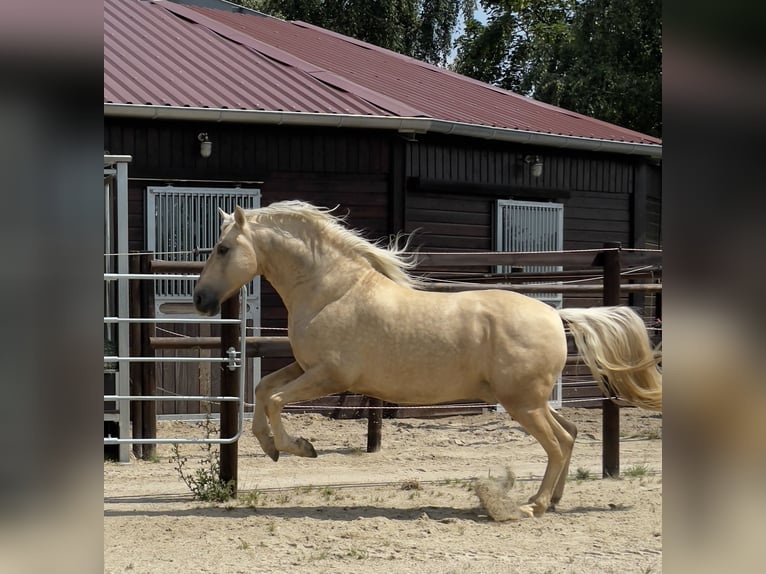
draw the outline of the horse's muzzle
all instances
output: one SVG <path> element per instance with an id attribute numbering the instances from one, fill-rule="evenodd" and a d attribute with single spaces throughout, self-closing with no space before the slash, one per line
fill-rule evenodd
<path id="1" fill-rule="evenodd" d="M 220 309 L 220 304 L 217 297 L 208 291 L 195 289 L 193 296 L 193 301 L 197 311 L 205 315 L 214 315 L 218 313 Z"/>

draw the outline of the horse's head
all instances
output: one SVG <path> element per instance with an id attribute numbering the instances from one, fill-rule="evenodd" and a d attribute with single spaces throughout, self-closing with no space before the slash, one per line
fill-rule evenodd
<path id="1" fill-rule="evenodd" d="M 220 237 L 205 265 L 194 289 L 193 299 L 196 310 L 204 315 L 213 315 L 218 313 L 221 303 L 236 293 L 242 286 L 250 281 L 258 272 L 258 267 L 251 229 L 244 210 L 237 205 L 233 214 L 227 214 L 219 208 L 222 220 Z"/>

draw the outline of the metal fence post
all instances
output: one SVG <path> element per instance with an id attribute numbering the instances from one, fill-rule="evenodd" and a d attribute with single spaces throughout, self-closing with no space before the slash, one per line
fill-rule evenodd
<path id="1" fill-rule="evenodd" d="M 130 284 L 130 317 L 142 317 L 142 291 L 146 286 L 146 281 L 132 280 Z M 142 404 L 136 400 L 131 402 L 132 438 L 143 439 L 143 413 Z M 131 378 L 130 395 L 143 395 L 143 376 L 144 366 L 139 363 L 131 363 L 130 368 Z M 133 355 L 141 356 L 143 352 L 142 341 L 143 329 L 141 324 L 130 324 L 130 348 Z M 129 270 L 131 274 L 137 274 L 141 272 L 141 260 L 139 255 L 131 255 Z M 143 458 L 143 444 L 134 443 L 132 447 L 134 455 L 138 458 Z"/>
<path id="2" fill-rule="evenodd" d="M 142 439 L 155 439 L 157 435 L 157 404 L 153 401 L 146 401 L 141 404 L 142 414 L 141 420 L 142 426 Z M 141 317 L 153 318 L 155 314 L 154 281 L 143 281 L 143 286 L 141 298 Z M 157 386 L 156 363 L 145 363 L 143 367 L 142 394 L 149 396 L 156 395 Z M 142 347 L 141 352 L 142 356 L 154 356 L 155 352 L 148 341 L 156 335 L 156 325 L 151 323 L 141 325 L 142 335 Z M 142 451 L 143 460 L 153 460 L 156 456 L 156 444 L 144 444 Z M 151 273 L 151 254 L 146 254 L 141 257 L 141 273 Z"/>
<path id="3" fill-rule="evenodd" d="M 620 473 L 619 448 L 620 409 L 612 400 L 603 400 L 602 411 L 602 478 L 618 478 Z M 604 272 L 603 287 L 603 304 L 607 306 L 620 305 L 620 293 L 621 271 L 620 252 L 621 242 L 609 242 L 604 244 L 605 251 L 603 255 Z"/>

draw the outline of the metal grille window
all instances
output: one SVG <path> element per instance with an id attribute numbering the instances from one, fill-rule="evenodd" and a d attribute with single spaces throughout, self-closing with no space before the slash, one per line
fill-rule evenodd
<path id="1" fill-rule="evenodd" d="M 509 200 L 497 200 L 496 245 L 498 251 L 521 252 L 557 251 L 563 250 L 563 204 Z M 563 270 L 561 266 L 526 266 L 519 268 L 512 268 L 508 266 L 498 266 L 498 273 L 511 273 L 515 271 L 534 273 Z M 559 308 L 562 302 L 561 293 L 540 293 L 530 295 Z"/>
<path id="2" fill-rule="evenodd" d="M 557 251 L 563 250 L 563 204 L 509 200 L 498 200 L 496 226 L 496 247 L 498 251 L 521 252 Z M 498 266 L 498 273 L 526 272 L 533 273 L 562 270 L 562 266 L 524 266 L 520 268 L 513 268 L 509 266 Z M 562 293 L 537 293 L 530 296 L 541 300 L 556 308 L 562 308 Z M 561 408 L 563 395 L 562 378 L 559 376 L 548 403 L 554 408 Z"/>
<path id="3" fill-rule="evenodd" d="M 171 261 L 190 261 L 196 259 L 194 250 L 198 248 L 210 248 L 217 242 L 220 229 L 219 207 L 228 213 L 234 212 L 236 204 L 246 209 L 260 207 L 260 191 L 256 189 L 229 188 L 225 189 L 193 188 L 166 186 L 165 187 L 147 187 L 147 247 L 160 258 Z M 176 280 L 157 280 L 155 297 L 159 301 L 190 301 L 194 286 L 194 281 Z M 257 297 L 257 280 L 248 285 L 248 298 Z"/>

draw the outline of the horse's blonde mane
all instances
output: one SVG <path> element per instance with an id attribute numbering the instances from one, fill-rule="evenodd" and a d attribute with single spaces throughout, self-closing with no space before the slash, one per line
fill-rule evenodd
<path id="1" fill-rule="evenodd" d="M 267 206 L 247 211 L 248 216 L 253 216 L 256 223 L 264 217 L 278 224 L 280 219 L 297 220 L 307 223 L 323 232 L 328 242 L 333 242 L 342 249 L 360 256 L 367 260 L 377 271 L 400 285 L 416 288 L 422 285 L 422 281 L 410 275 L 409 270 L 416 266 L 415 257 L 406 254 L 409 246 L 409 237 L 402 248 L 398 247 L 400 235 L 395 236 L 388 247 L 383 247 L 364 238 L 358 230 L 351 229 L 344 225 L 346 217 L 333 214 L 334 208 L 325 208 L 297 200 L 287 200 L 273 203 Z"/>

